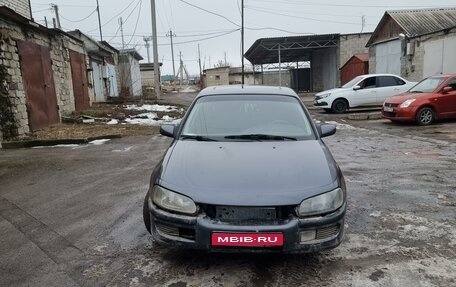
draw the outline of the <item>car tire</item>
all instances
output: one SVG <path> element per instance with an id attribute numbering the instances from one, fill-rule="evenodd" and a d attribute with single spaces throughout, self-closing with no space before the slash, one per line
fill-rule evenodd
<path id="1" fill-rule="evenodd" d="M 433 110 L 431 108 L 427 107 L 422 107 L 417 113 L 415 118 L 417 123 L 422 126 L 429 125 L 433 123 L 435 119 L 435 114 Z"/>
<path id="2" fill-rule="evenodd" d="M 149 209 L 148 204 L 148 194 L 147 194 L 144 201 L 143 208 L 143 220 L 146 228 L 149 233 L 151 233 L 151 221 Z"/>
<path id="3" fill-rule="evenodd" d="M 332 105 L 332 109 L 331 110 L 335 113 L 341 114 L 346 112 L 348 108 L 348 104 L 346 100 L 344 99 L 338 99 L 334 101 Z"/>

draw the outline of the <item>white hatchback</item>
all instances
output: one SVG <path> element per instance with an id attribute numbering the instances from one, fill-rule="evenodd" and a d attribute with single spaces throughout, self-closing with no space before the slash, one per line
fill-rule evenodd
<path id="1" fill-rule="evenodd" d="M 385 100 L 387 98 L 407 91 L 416 84 L 398 76 L 391 74 L 367 74 L 356 77 L 341 87 L 321 92 L 315 95 L 314 105 L 335 113 L 344 113 L 350 108 L 366 106 L 381 106 Z"/>

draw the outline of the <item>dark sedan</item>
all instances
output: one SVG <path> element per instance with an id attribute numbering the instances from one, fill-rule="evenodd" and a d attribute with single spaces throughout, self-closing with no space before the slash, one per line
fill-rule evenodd
<path id="1" fill-rule="evenodd" d="M 218 86 L 204 89 L 195 99 L 179 126 L 165 125 L 161 127 L 161 133 L 174 139 L 160 163 L 154 169 L 143 209 L 146 228 L 157 242 L 176 247 L 226 252 L 231 251 L 260 252 L 312 252 L 337 247 L 343 238 L 346 207 L 346 190 L 342 173 L 321 138 L 336 133 L 335 125 L 316 125 L 296 93 L 287 88 L 255 86 Z"/>

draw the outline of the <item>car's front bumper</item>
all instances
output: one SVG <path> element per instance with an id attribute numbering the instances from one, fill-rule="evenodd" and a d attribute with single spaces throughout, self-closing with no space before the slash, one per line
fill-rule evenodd
<path id="1" fill-rule="evenodd" d="M 220 252 L 281 252 L 285 253 L 304 252 L 316 252 L 321 250 L 335 248 L 341 243 L 344 235 L 344 218 L 346 210 L 346 203 L 335 212 L 324 216 L 301 219 L 296 217 L 291 217 L 285 220 L 277 220 L 272 223 L 256 224 L 252 225 L 227 223 L 212 219 L 202 213 L 197 216 L 191 216 L 179 215 L 162 210 L 153 204 L 149 198 L 148 203 L 149 210 L 151 217 L 151 232 L 154 239 L 159 243 L 185 249 L 196 249 Z M 219 247 L 215 247 L 211 245 L 211 236 L 213 232 L 237 233 L 241 232 L 252 233 L 282 233 L 284 240 L 283 246 L 279 248 Z M 316 230 L 317 239 L 305 242 L 300 242 L 300 231 Z"/>
<path id="2" fill-rule="evenodd" d="M 313 101 L 314 106 L 315 106 L 323 108 L 330 108 L 330 105 L 325 101 L 321 99 L 317 99 Z"/>
<path id="3" fill-rule="evenodd" d="M 394 107 L 392 111 L 385 111 L 385 107 L 382 108 L 382 117 L 393 121 L 414 121 L 417 110 L 417 107 L 415 107 L 411 106 L 411 107 L 404 108 Z"/>

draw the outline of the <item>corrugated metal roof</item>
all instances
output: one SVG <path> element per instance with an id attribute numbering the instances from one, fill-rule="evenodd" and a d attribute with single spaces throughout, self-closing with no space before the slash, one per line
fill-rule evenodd
<path id="1" fill-rule="evenodd" d="M 414 37 L 422 35 L 440 31 L 451 28 L 456 27 L 456 7 L 452 8 L 421 9 L 417 10 L 403 10 L 387 11 L 386 14 L 390 15 L 396 23 L 402 27 L 409 37 Z"/>

